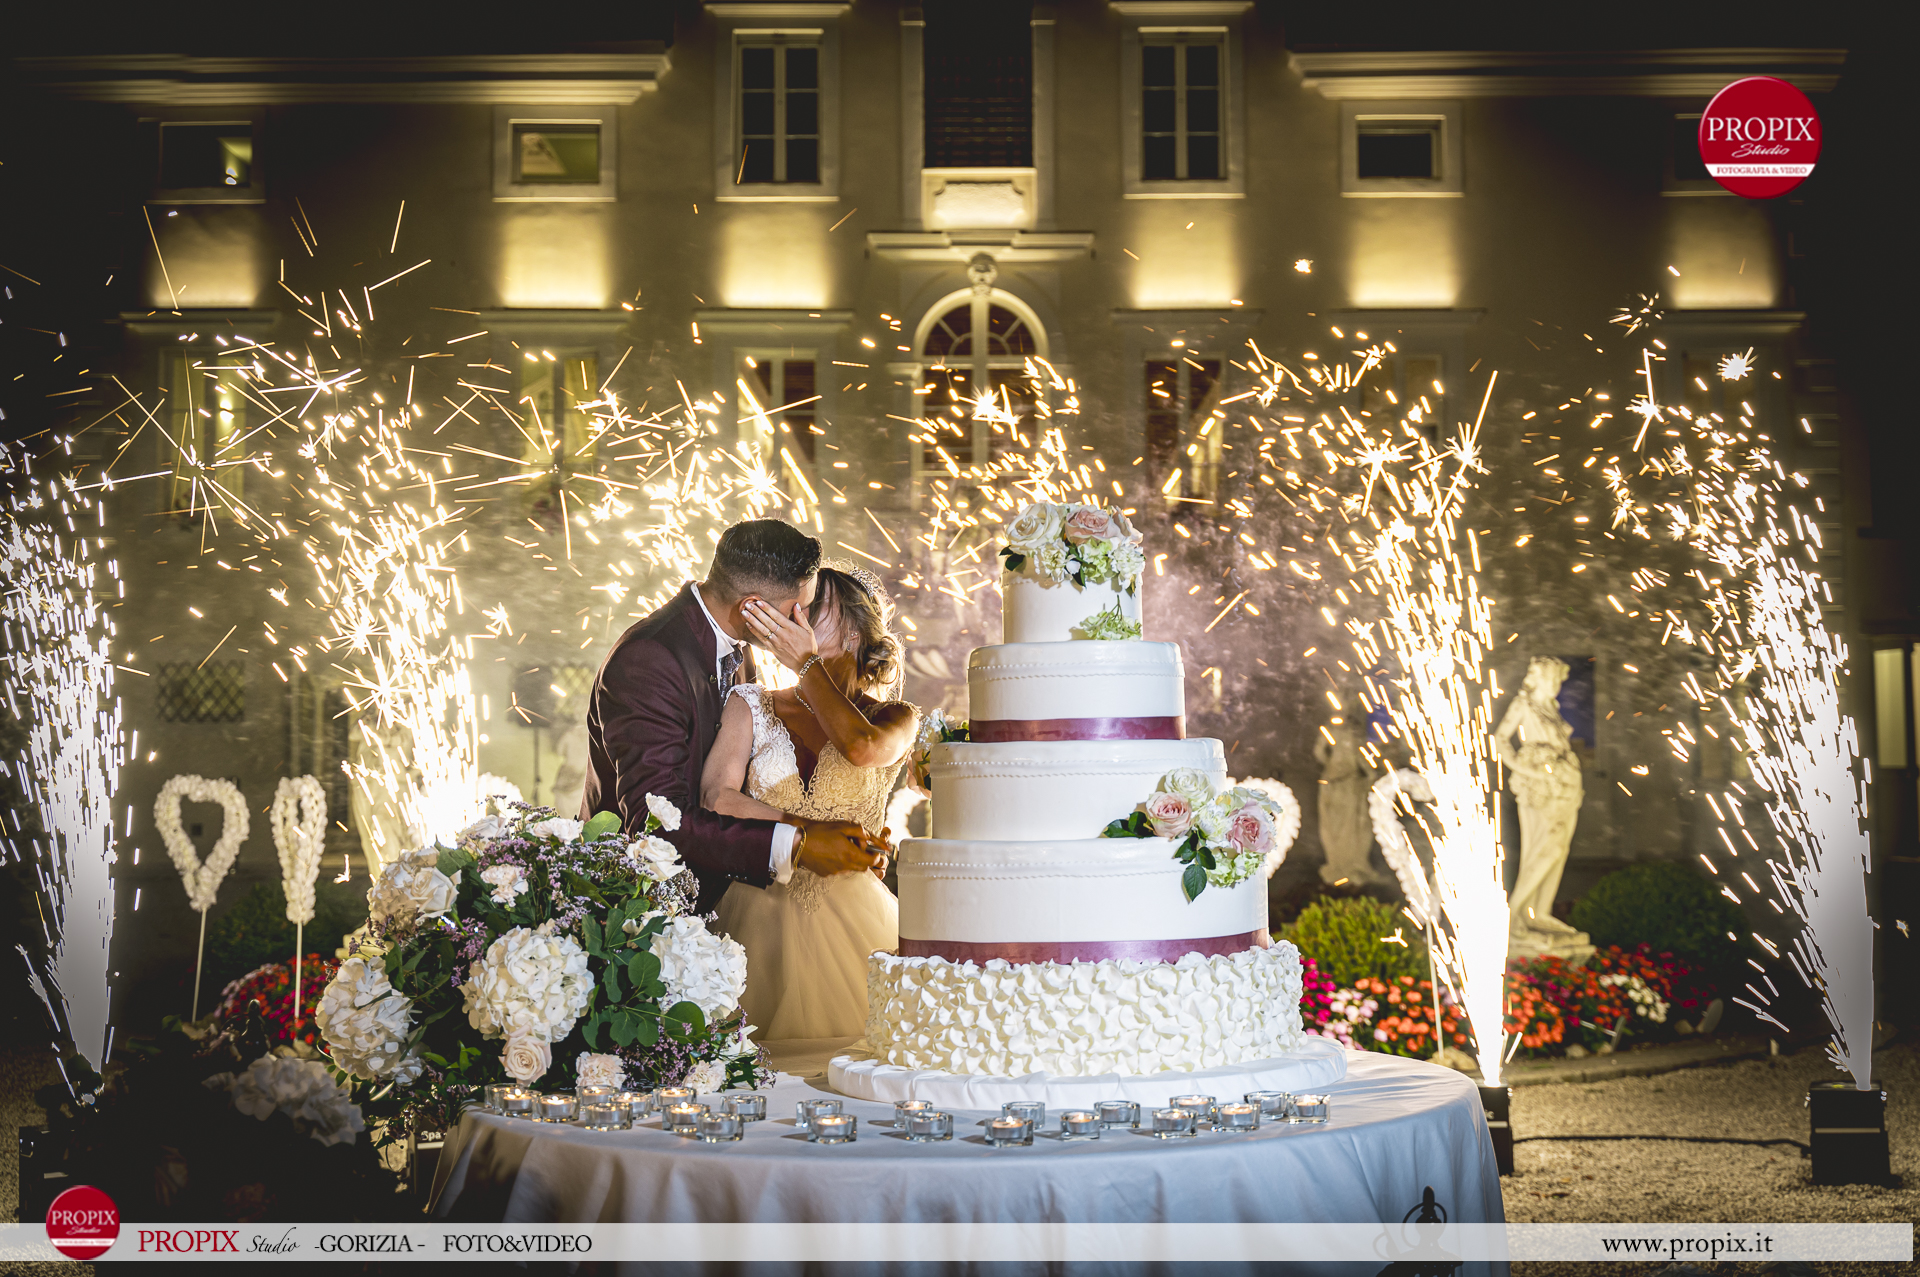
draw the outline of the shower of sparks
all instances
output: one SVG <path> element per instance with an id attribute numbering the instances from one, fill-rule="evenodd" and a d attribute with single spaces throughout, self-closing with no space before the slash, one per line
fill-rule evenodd
<path id="1" fill-rule="evenodd" d="M 1754 365 L 1754 353 L 1751 347 L 1743 353 L 1731 353 L 1723 357 L 1719 362 L 1718 371 L 1720 378 L 1727 381 L 1743 380 L 1751 371 Z"/>
<path id="2" fill-rule="evenodd" d="M 1487 668 L 1492 604 L 1478 587 L 1479 551 L 1474 532 L 1460 529 L 1461 514 L 1483 468 L 1477 443 L 1479 419 L 1442 444 L 1423 426 L 1421 406 L 1412 403 L 1400 419 L 1324 411 L 1288 439 L 1297 458 L 1297 434 L 1304 433 L 1325 462 L 1325 473 L 1310 473 L 1303 495 L 1322 531 L 1326 554 L 1314 566 L 1345 570 L 1345 588 L 1332 591 L 1348 610 L 1344 620 L 1325 608 L 1325 623 L 1346 630 L 1370 703 L 1392 706 L 1397 734 L 1435 801 L 1415 811 L 1433 850 L 1431 892 L 1441 925 L 1427 925 L 1437 976 L 1473 1025 L 1482 1073 L 1490 1085 L 1499 1081 L 1509 918 L 1497 808 L 1498 777 L 1490 733 L 1497 690 Z M 1252 365 L 1262 382 L 1257 398 L 1270 405 L 1288 388 L 1347 389 L 1388 352 L 1373 346 L 1353 351 L 1357 364 L 1313 360 L 1299 372 L 1263 356 Z M 1481 415 L 1494 388 L 1489 378 Z M 1351 606 L 1372 597 L 1377 607 Z"/>
<path id="3" fill-rule="evenodd" d="M 1786 952 L 1802 980 L 1819 993 L 1833 1033 L 1829 1056 L 1864 1089 L 1870 1084 L 1874 987 L 1866 876 L 1870 866 L 1861 755 L 1856 726 L 1839 699 L 1848 650 L 1824 619 L 1833 595 L 1819 568 L 1823 540 L 1814 518 L 1792 499 L 1807 499 L 1805 477 L 1786 472 L 1744 402 L 1735 418 L 1655 405 L 1651 353 L 1644 360 L 1647 419 L 1677 426 L 1662 432 L 1679 440 L 1643 457 L 1638 474 L 1611 473 L 1616 525 L 1652 541 L 1660 534 L 1696 550 L 1702 563 L 1689 574 L 1700 612 L 1677 605 L 1663 612 L 1671 634 L 1708 652 L 1716 666 L 1709 685 L 1689 674 L 1686 687 L 1700 706 L 1703 731 L 1717 717 L 1746 760 L 1769 813 L 1780 851 L 1771 857 L 1747 828 L 1739 804 L 1746 791 L 1735 781 L 1718 829 L 1727 867 L 1702 854 L 1725 896 L 1743 904 L 1737 883 L 1757 895 L 1761 890 L 1744 867 L 1761 860 L 1778 902 L 1805 924 Z M 1778 993 L 1763 974 L 1740 1002 L 1765 1020 Z M 1720 375 L 1734 381 L 1752 369 L 1746 356 L 1724 360 Z M 1696 739 L 1682 730 L 1671 739 L 1683 759 Z M 1822 498 L 1811 496 L 1814 511 L 1825 511 Z"/>
<path id="4" fill-rule="evenodd" d="M 1628 335 L 1661 318 L 1658 295 L 1642 294 L 1625 306 L 1613 317 L 1611 322 L 1623 326 Z"/>
<path id="5" fill-rule="evenodd" d="M 31 457 L 7 447 L 0 451 L 0 470 L 12 491 L 0 516 L 0 608 L 6 623 L 0 659 L 8 708 L 28 729 L 28 743 L 17 780 L 39 812 L 41 837 L 19 827 L 4 832 L 10 860 L 31 859 L 49 910 L 42 913 L 50 961 L 44 974 L 29 967 L 29 983 L 46 1004 L 55 1026 L 96 1071 L 104 1067 L 110 1043 L 110 950 L 114 920 L 114 801 L 125 752 L 111 645 L 116 633 L 103 601 L 125 596 L 117 562 L 103 555 L 105 515 L 100 499 L 63 478 L 35 476 Z"/>

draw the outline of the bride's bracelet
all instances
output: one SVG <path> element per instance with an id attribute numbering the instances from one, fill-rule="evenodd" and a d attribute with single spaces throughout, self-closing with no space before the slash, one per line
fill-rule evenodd
<path id="1" fill-rule="evenodd" d="M 803 679 L 810 668 L 821 659 L 817 652 L 808 656 L 796 670 L 796 685 Z"/>

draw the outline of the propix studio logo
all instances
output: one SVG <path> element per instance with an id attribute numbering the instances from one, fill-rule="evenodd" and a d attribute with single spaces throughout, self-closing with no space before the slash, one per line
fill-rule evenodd
<path id="1" fill-rule="evenodd" d="M 116 1204 L 106 1193 L 90 1186 L 79 1186 L 67 1190 L 58 1196 L 47 1213 L 45 1225 L 50 1243 L 65 1256 L 76 1261 L 92 1261 L 112 1247 L 119 1235 L 120 1219 Z"/>
<path id="2" fill-rule="evenodd" d="M 1710 175 L 1728 191 L 1747 198 L 1766 199 L 1781 196 L 1799 186 L 1813 171 L 1821 146 L 1820 120 L 1806 94 L 1784 80 L 1766 75 L 1740 79 L 1719 91 L 1700 118 L 1698 141 L 1701 158 Z"/>

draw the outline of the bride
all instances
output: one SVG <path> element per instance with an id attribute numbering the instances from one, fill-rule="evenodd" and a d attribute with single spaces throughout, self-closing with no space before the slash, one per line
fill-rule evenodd
<path id="1" fill-rule="evenodd" d="M 799 818 L 856 822 L 885 846 L 884 815 L 897 773 L 917 733 L 919 714 L 914 706 L 889 697 L 901 674 L 900 645 L 888 627 L 893 606 L 878 578 L 861 567 L 821 567 L 817 595 L 803 622 L 757 602 L 744 605 L 742 614 L 759 645 L 800 676 L 796 687 L 774 691 L 753 683 L 733 687 L 702 776 L 702 805 L 721 814 L 780 820 Z M 898 946 L 898 903 L 873 871 L 822 878 L 796 865 L 789 881 L 762 889 L 735 882 L 719 903 L 719 928 L 743 944 L 748 957 L 748 982 L 743 1000 L 747 1021 L 772 1040 L 858 1037 L 866 1028 L 868 955 Z"/>

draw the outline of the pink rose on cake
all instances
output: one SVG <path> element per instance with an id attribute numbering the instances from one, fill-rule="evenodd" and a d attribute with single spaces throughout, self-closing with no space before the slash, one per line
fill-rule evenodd
<path id="1" fill-rule="evenodd" d="M 1194 815 L 1192 806 L 1187 799 L 1176 793 L 1163 792 L 1151 795 L 1142 808 L 1148 818 L 1155 836 L 1176 840 L 1185 836 L 1191 830 Z"/>
<path id="2" fill-rule="evenodd" d="M 1090 505 L 1069 505 L 1063 531 L 1066 539 L 1072 545 L 1082 545 L 1095 539 L 1109 539 L 1117 535 L 1111 516 L 1106 510 Z"/>
<path id="3" fill-rule="evenodd" d="M 1238 854 L 1256 853 L 1264 856 L 1271 848 L 1275 833 L 1275 822 L 1270 812 L 1258 802 L 1249 802 L 1230 816 L 1225 832 L 1225 840 Z"/>

